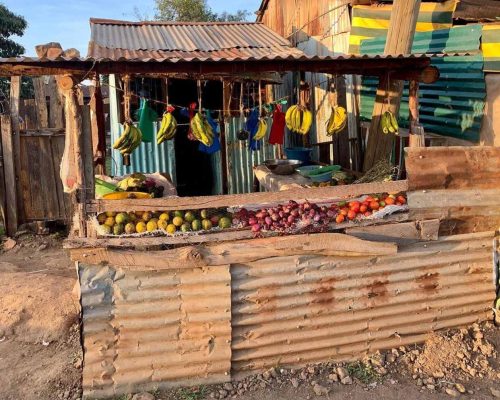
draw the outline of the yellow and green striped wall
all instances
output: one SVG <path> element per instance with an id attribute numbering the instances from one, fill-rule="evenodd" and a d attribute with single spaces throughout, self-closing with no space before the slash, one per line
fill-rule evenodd
<path id="1" fill-rule="evenodd" d="M 386 35 L 389 27 L 392 4 L 387 5 L 365 6 L 358 5 L 353 7 L 352 14 L 352 24 L 350 36 L 349 51 L 352 54 L 359 54 L 361 41 L 377 37 Z M 421 32 L 445 29 L 451 28 L 453 17 L 458 1 L 456 0 L 450 0 L 440 3 L 421 3 L 419 14 L 417 21 L 416 31 Z"/>
<path id="2" fill-rule="evenodd" d="M 500 72 L 500 23 L 495 23 L 493 24 L 484 24 L 482 28 L 482 38 L 481 49 L 483 54 L 484 60 L 484 72 Z"/>

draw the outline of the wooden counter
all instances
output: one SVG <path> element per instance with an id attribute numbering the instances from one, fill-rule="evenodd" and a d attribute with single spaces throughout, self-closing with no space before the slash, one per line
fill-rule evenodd
<path id="1" fill-rule="evenodd" d="M 274 192 L 304 187 L 311 184 L 311 180 L 297 173 L 290 175 L 279 175 L 272 173 L 265 165 L 261 165 L 254 167 L 254 174 L 261 186 L 261 191 Z"/>

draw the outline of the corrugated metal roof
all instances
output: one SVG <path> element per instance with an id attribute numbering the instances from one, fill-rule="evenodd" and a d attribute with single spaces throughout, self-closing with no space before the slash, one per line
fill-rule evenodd
<path id="1" fill-rule="evenodd" d="M 250 22 L 215 22 L 211 23 L 187 22 L 133 22 L 109 20 L 90 19 L 91 39 L 89 43 L 88 56 L 99 59 L 104 58 L 115 60 L 124 59 L 154 59 L 161 60 L 173 58 L 184 59 L 202 58 L 229 59 L 262 58 L 267 57 L 276 58 L 297 57 L 303 55 L 301 51 L 291 46 L 290 42 L 277 34 L 263 24 Z"/>

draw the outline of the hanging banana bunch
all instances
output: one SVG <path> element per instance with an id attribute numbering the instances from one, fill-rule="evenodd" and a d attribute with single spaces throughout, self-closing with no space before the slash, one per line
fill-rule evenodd
<path id="1" fill-rule="evenodd" d="M 175 118 L 171 112 L 167 111 L 163 114 L 161 123 L 160 128 L 157 133 L 157 143 L 158 145 L 162 143 L 166 140 L 172 140 L 175 135 L 177 128 L 177 122 Z"/>
<path id="2" fill-rule="evenodd" d="M 393 133 L 397 135 L 399 130 L 399 126 L 396 118 L 392 112 L 388 110 L 386 111 L 385 111 L 380 120 L 381 127 L 384 134 Z"/>
<path id="3" fill-rule="evenodd" d="M 202 103 L 201 82 L 199 79 L 197 82 L 198 96 L 198 111 L 191 120 L 190 123 L 191 132 L 196 139 L 209 148 L 213 144 L 214 134 L 211 126 L 202 112 Z"/>
<path id="4" fill-rule="evenodd" d="M 302 105 L 293 105 L 289 107 L 285 115 L 285 121 L 287 128 L 291 131 L 299 134 L 306 135 L 309 131 L 312 125 L 313 119 L 313 115 L 311 111 Z"/>
<path id="5" fill-rule="evenodd" d="M 123 125 L 123 132 L 113 145 L 113 148 L 120 151 L 121 154 L 125 156 L 131 154 L 140 144 L 142 140 L 142 134 L 140 130 L 133 123 L 126 121 Z"/>
<path id="6" fill-rule="evenodd" d="M 331 136 L 343 130 L 347 123 L 347 113 L 345 108 L 341 106 L 336 105 L 332 107 L 332 111 L 330 116 L 326 124 L 326 132 L 327 136 Z"/>
<path id="7" fill-rule="evenodd" d="M 262 98 L 261 87 L 261 83 L 260 79 L 258 83 L 259 93 L 259 120 L 257 128 L 257 131 L 254 136 L 253 139 L 257 141 L 263 139 L 267 133 L 268 127 L 267 120 L 266 118 L 262 116 Z"/>

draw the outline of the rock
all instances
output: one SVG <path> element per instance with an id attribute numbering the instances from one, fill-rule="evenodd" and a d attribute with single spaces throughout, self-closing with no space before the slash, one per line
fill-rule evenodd
<path id="1" fill-rule="evenodd" d="M 352 378 L 349 376 L 347 376 L 342 379 L 341 378 L 341 383 L 344 385 L 351 385 L 353 382 Z"/>
<path id="2" fill-rule="evenodd" d="M 266 371 L 262 374 L 263 378 L 263 379 L 268 380 L 271 378 L 271 373 L 268 371 Z"/>
<path id="3" fill-rule="evenodd" d="M 438 379 L 440 378 L 444 378 L 445 374 L 441 371 L 436 371 L 433 373 L 433 377 Z"/>
<path id="4" fill-rule="evenodd" d="M 431 384 L 427 384 L 426 387 L 427 389 L 431 390 L 435 390 L 435 385 Z"/>
<path id="5" fill-rule="evenodd" d="M 395 357 L 399 357 L 399 355 L 400 355 L 398 350 L 396 349 L 392 349 L 391 351 L 391 355 L 392 353 Z"/>
<path id="6" fill-rule="evenodd" d="M 399 351 L 403 353 L 403 354 L 406 353 L 407 350 L 406 350 L 405 346 L 400 346 L 399 349 Z"/>
<path id="7" fill-rule="evenodd" d="M 465 386 L 460 383 L 456 383 L 455 386 L 455 387 L 459 392 L 463 394 L 464 393 L 466 392 Z"/>
<path id="8" fill-rule="evenodd" d="M 381 367 L 376 370 L 378 374 L 383 376 L 387 375 L 388 372 L 386 368 L 382 367 Z"/>
<path id="9" fill-rule="evenodd" d="M 302 380 L 307 380 L 307 375 L 306 371 L 303 370 L 302 372 L 301 370 L 300 377 Z"/>
<path id="10" fill-rule="evenodd" d="M 228 392 L 227 391 L 222 389 L 223 390 L 219 390 L 219 398 L 221 398 L 222 399 L 227 397 L 228 396 Z"/>
<path id="11" fill-rule="evenodd" d="M 314 384 L 313 390 L 317 397 L 318 396 L 325 396 L 329 394 L 329 389 L 321 385 L 317 384 L 315 386 Z"/>
<path id="12" fill-rule="evenodd" d="M 328 375 L 328 379 L 333 382 L 338 382 L 339 380 L 339 376 L 335 373 L 331 373 L 333 374 Z"/>
<path id="13" fill-rule="evenodd" d="M 472 338 L 479 340 L 483 338 L 484 336 L 482 332 L 478 331 L 474 332 L 472 336 L 474 337 Z"/>
<path id="14" fill-rule="evenodd" d="M 275 369 L 274 367 L 269 370 L 269 371 L 272 377 L 277 378 L 279 375 L 278 370 L 277 372 L 276 367 Z"/>
<path id="15" fill-rule="evenodd" d="M 218 397 L 218 396 L 215 392 L 211 392 L 209 396 L 209 397 L 213 399 L 217 399 Z"/>
<path id="16" fill-rule="evenodd" d="M 472 326 L 473 331 L 477 331 L 476 332 L 480 331 L 480 327 L 478 323 L 474 323 Z"/>
<path id="17" fill-rule="evenodd" d="M 337 369 L 337 373 L 341 381 L 346 377 L 350 376 L 349 375 L 348 371 L 344 368 L 342 367 L 338 367 Z"/>
<path id="18" fill-rule="evenodd" d="M 394 379 L 390 379 L 389 382 L 390 384 L 394 385 L 398 383 L 398 381 Z"/>
<path id="19" fill-rule="evenodd" d="M 310 374 L 315 374 L 316 372 L 315 367 L 311 366 L 307 368 L 307 372 Z"/>
<path id="20" fill-rule="evenodd" d="M 155 400 L 155 397 L 151 394 L 146 392 L 142 392 L 142 393 L 135 394 L 132 398 L 132 400 Z"/>
<path id="21" fill-rule="evenodd" d="M 469 374 L 473 377 L 475 377 L 477 373 L 476 369 L 473 368 L 469 368 L 468 370 Z"/>
<path id="22" fill-rule="evenodd" d="M 396 360 L 396 355 L 392 353 L 386 355 L 386 362 L 389 363 L 394 363 Z"/>
<path id="23" fill-rule="evenodd" d="M 245 390 L 243 389 L 238 389 L 237 392 L 238 395 L 241 396 L 245 393 Z"/>
<path id="24" fill-rule="evenodd" d="M 423 382 L 422 379 L 418 378 L 416 384 L 418 386 L 423 386 Z"/>
<path id="25" fill-rule="evenodd" d="M 299 383 L 298 379 L 294 378 L 292 378 L 291 381 L 291 383 L 294 388 L 298 388 L 299 387 Z"/>
<path id="26" fill-rule="evenodd" d="M 447 388 L 446 387 L 445 391 L 449 396 L 453 397 L 457 397 L 459 396 L 459 392 L 453 389 Z"/>
<path id="27" fill-rule="evenodd" d="M 223 389 L 229 391 L 235 390 L 234 389 L 234 388 L 232 384 L 228 382 L 229 383 L 225 383 L 223 386 Z"/>
<path id="28" fill-rule="evenodd" d="M 263 382 L 263 381 L 259 383 L 260 387 L 262 388 L 266 388 L 266 386 L 267 386 L 265 382 Z"/>
<path id="29" fill-rule="evenodd" d="M 314 386 L 318 383 L 314 380 L 310 382 L 311 387 L 312 386 Z"/>
<path id="30" fill-rule="evenodd" d="M 500 390 L 492 387 L 490 387 L 490 391 L 493 396 L 493 397 L 498 398 L 500 398 Z"/>
<path id="31" fill-rule="evenodd" d="M 3 250 L 6 251 L 13 249 L 16 245 L 18 243 L 14 240 L 10 238 L 8 238 L 4 241 L 3 246 Z"/>
<path id="32" fill-rule="evenodd" d="M 37 251 L 42 251 L 46 249 L 47 249 L 48 245 L 47 243 L 42 243 L 37 249 Z"/>

